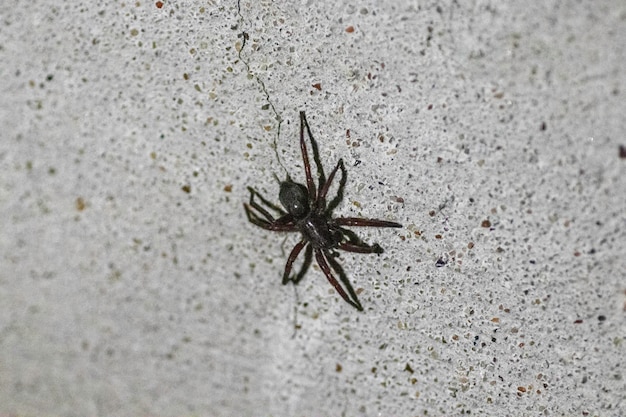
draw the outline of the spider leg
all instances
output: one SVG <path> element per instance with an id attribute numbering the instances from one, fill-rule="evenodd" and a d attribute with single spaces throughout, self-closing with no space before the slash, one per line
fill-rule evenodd
<path id="1" fill-rule="evenodd" d="M 359 253 L 367 254 L 372 253 L 380 254 L 384 252 L 383 248 L 379 244 L 368 245 L 364 243 L 358 244 L 343 242 L 338 245 L 338 248 L 348 252 Z"/>
<path id="2" fill-rule="evenodd" d="M 286 264 L 282 282 L 284 286 L 289 281 L 293 281 L 294 284 L 297 284 L 304 276 L 309 268 L 311 264 L 312 258 L 312 246 L 306 241 L 301 241 L 294 247 L 288 259 Z M 306 246 L 304 261 L 300 270 L 297 274 L 293 276 L 289 276 L 291 271 L 293 262 L 297 259 L 298 255 L 305 246 Z"/>
<path id="3" fill-rule="evenodd" d="M 330 213 L 335 206 L 338 205 L 343 196 L 342 183 L 345 187 L 346 170 L 342 159 L 340 159 L 335 167 L 331 173 L 328 179 L 323 186 L 321 186 L 317 201 L 317 206 L 321 208 L 326 207 L 326 196 L 328 192 L 335 175 L 338 169 L 341 168 L 342 172 L 342 178 L 340 184 L 340 188 L 337 196 L 333 199 L 329 208 L 325 209 L 325 213 Z"/>
<path id="4" fill-rule="evenodd" d="M 272 231 L 294 232 L 299 230 L 293 221 L 293 220 L 289 214 L 276 220 L 270 217 L 272 220 L 260 217 L 254 210 L 254 209 L 258 210 L 258 205 L 252 206 L 244 203 L 244 207 L 248 220 L 252 223 L 264 229 Z M 265 215 L 267 212 L 261 208 L 261 214 Z"/>
<path id="5" fill-rule="evenodd" d="M 244 203 L 244 206 L 248 220 L 252 223 L 267 230 L 276 231 L 285 231 L 289 232 L 298 230 L 293 221 L 292 216 L 288 214 L 277 206 L 268 201 L 259 193 L 251 187 L 247 187 L 250 192 L 250 199 L 248 204 Z M 276 219 L 262 206 L 254 200 L 255 196 L 259 198 L 264 205 L 280 214 L 280 218 Z"/>
<path id="6" fill-rule="evenodd" d="M 338 225 L 346 226 L 369 227 L 389 227 L 398 228 L 403 227 L 401 224 L 394 222 L 387 221 L 376 219 L 359 218 L 351 217 L 341 217 L 333 219 Z"/>
<path id="7" fill-rule="evenodd" d="M 337 189 L 337 194 L 329 204 L 325 211 L 330 214 L 331 214 L 334 209 L 338 206 L 343 199 L 343 194 L 347 180 L 347 171 L 341 158 L 335 170 L 336 172 L 337 167 L 341 168 L 341 177 L 338 190 Z M 330 187 L 330 183 L 328 186 Z"/>
<path id="8" fill-rule="evenodd" d="M 301 124 L 300 129 L 300 144 L 306 178 L 307 188 L 309 193 L 309 197 L 310 201 L 315 201 L 317 194 L 316 188 L 312 177 L 310 164 L 309 162 L 306 144 L 304 138 L 304 131 L 306 126 L 306 128 L 310 138 L 311 138 L 310 130 L 306 119 L 305 112 L 301 110 L 300 115 L 300 120 Z M 314 145 L 314 159 L 315 157 L 315 147 Z M 319 173 L 319 164 L 318 166 L 318 175 Z M 315 159 L 316 164 L 318 159 Z"/>
<path id="9" fill-rule="evenodd" d="M 361 312 L 363 309 L 357 297 L 355 292 L 347 278 L 344 271 L 334 259 L 326 253 L 319 249 L 315 249 L 315 256 L 318 264 L 324 273 L 330 283 L 345 301 Z M 334 270 L 338 273 L 342 282 L 347 289 L 348 294 L 332 274 L 329 264 L 331 265 Z"/>
<path id="10" fill-rule="evenodd" d="M 323 188 L 322 187 L 326 180 L 325 175 L 319 154 L 319 150 L 317 144 L 317 143 L 314 139 L 312 134 L 304 112 L 301 112 L 301 118 L 304 118 L 304 122 L 307 132 L 309 138 L 311 143 L 314 161 L 317 167 L 317 171 L 319 184 L 319 188 Z"/>
<path id="11" fill-rule="evenodd" d="M 286 213 L 282 208 L 277 205 L 272 203 L 266 199 L 257 191 L 251 187 L 247 187 L 250 193 L 250 205 L 255 206 L 261 206 L 254 202 L 254 196 L 258 197 L 264 205 L 278 213 L 283 217 Z M 261 212 L 267 212 L 263 209 L 255 207 Z M 267 217 L 270 216 L 263 214 Z"/>
<path id="12" fill-rule="evenodd" d="M 354 306 L 360 311 L 364 310 L 363 309 L 359 300 L 352 286 L 339 262 L 335 260 L 335 256 L 327 256 L 328 262 L 335 272 L 339 275 L 340 279 L 344 285 L 347 289 L 352 298 L 358 306 Z"/>
<path id="13" fill-rule="evenodd" d="M 341 228 L 341 230 L 345 237 L 347 237 L 347 241 L 343 241 L 338 244 L 338 248 L 350 252 L 367 254 L 372 253 L 380 254 L 384 252 L 383 248 L 377 244 L 370 245 L 364 242 L 352 231 L 347 229 Z"/>

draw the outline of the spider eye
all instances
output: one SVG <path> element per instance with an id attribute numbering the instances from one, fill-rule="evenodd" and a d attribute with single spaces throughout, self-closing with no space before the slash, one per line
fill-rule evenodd
<path id="1" fill-rule="evenodd" d="M 308 197 L 308 190 L 304 185 L 288 181 L 285 181 L 280 184 L 279 198 L 281 203 L 288 212 L 297 219 L 302 219 L 310 212 Z"/>

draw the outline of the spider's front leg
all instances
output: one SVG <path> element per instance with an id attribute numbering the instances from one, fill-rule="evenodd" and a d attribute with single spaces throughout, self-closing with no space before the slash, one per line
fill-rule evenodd
<path id="1" fill-rule="evenodd" d="M 283 275 L 282 284 L 285 285 L 290 281 L 296 284 L 303 278 L 310 266 L 312 261 L 312 246 L 307 241 L 303 240 L 294 246 L 288 258 Z M 294 261 L 296 260 L 301 251 L 306 245 L 304 261 L 300 270 L 296 275 L 290 277 L 290 275 Z"/>
<path id="2" fill-rule="evenodd" d="M 315 252 L 316 259 L 318 264 L 331 284 L 344 300 L 358 310 L 363 312 L 363 308 L 353 288 L 343 270 L 336 260 L 333 259 L 333 255 L 325 250 L 316 249 Z M 332 274 L 330 267 L 332 267 L 339 275 L 340 279 L 346 288 L 346 291 Z"/>

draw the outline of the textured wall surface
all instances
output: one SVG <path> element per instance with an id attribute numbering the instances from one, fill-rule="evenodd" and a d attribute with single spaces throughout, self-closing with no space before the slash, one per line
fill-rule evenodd
<path id="1" fill-rule="evenodd" d="M 619 416 L 626 410 L 626 158 L 618 150 L 626 141 L 626 7 L 623 1 L 455 2 L 212 1 L 115 2 L 39 1 L 5 3 L 0 17 L 0 415 L 39 416 L 161 415 L 166 416 L 407 416 L 470 415 L 519 416 Z M 404 229 L 355 229 L 361 238 L 386 248 L 382 255 L 341 254 L 340 261 L 365 307 L 362 313 L 344 303 L 315 265 L 298 286 L 280 284 L 283 268 L 298 235 L 269 232 L 247 222 L 243 207 L 250 185 L 277 203 L 279 177 L 305 182 L 298 138 L 298 111 L 305 109 L 327 173 L 341 157 L 349 170 L 345 197 L 335 214 L 377 218 L 403 223 Z"/>

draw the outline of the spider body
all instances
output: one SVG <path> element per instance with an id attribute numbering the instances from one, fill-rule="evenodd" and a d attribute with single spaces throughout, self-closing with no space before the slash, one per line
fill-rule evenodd
<path id="1" fill-rule="evenodd" d="M 279 199 L 284 209 L 268 201 L 255 190 L 249 186 L 250 196 L 249 204 L 243 203 L 247 217 L 250 222 L 267 230 L 283 232 L 301 232 L 302 238 L 293 248 L 288 258 L 283 275 L 282 283 L 286 284 L 291 281 L 297 284 L 303 277 L 312 263 L 313 253 L 319 266 L 330 283 L 345 301 L 360 311 L 364 310 L 342 267 L 335 259 L 338 255 L 337 250 L 359 253 L 382 253 L 383 249 L 377 244 L 369 245 L 364 242 L 353 232 L 343 226 L 381 227 L 402 228 L 398 223 L 375 219 L 344 217 L 332 218 L 332 212 L 339 204 L 343 198 L 343 192 L 347 178 L 347 172 L 341 158 L 327 180 L 319 156 L 317 144 L 313 138 L 304 112 L 300 112 L 300 143 L 306 178 L 306 186 L 295 182 L 288 176 L 286 180 L 280 183 Z M 317 168 L 318 188 L 313 181 L 304 134 L 306 128 L 313 152 L 313 158 Z M 337 195 L 327 204 L 326 197 L 333 180 L 338 170 L 342 171 Z M 304 248 L 304 261 L 298 273 L 290 276 L 293 264 Z M 272 210 L 280 215 L 276 220 L 268 210 Z M 341 283 L 333 276 L 333 271 L 338 275 Z M 257 196 L 261 203 L 254 200 Z"/>
<path id="2" fill-rule="evenodd" d="M 323 218 L 315 216 L 310 216 L 297 224 L 304 238 L 310 242 L 314 249 L 336 249 L 343 239 L 343 234 L 338 226 L 329 222 Z"/>
<path id="3" fill-rule="evenodd" d="M 304 185 L 296 183 L 288 179 L 288 180 L 280 184 L 279 200 L 288 213 L 292 215 L 297 220 L 302 220 L 310 213 L 310 209 L 308 197 L 308 191 Z"/>

